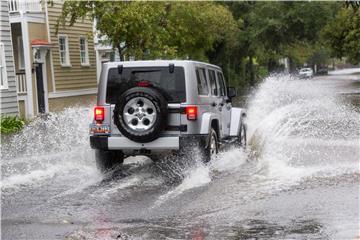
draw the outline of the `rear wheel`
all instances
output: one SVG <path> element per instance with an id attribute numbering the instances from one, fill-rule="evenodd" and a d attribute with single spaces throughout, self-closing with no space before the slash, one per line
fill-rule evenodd
<path id="1" fill-rule="evenodd" d="M 116 151 L 100 150 L 96 149 L 95 152 L 95 156 L 97 168 L 102 172 L 105 172 L 113 168 L 118 165 L 120 165 L 123 163 L 124 159 L 124 155 L 122 151 Z"/>
<path id="2" fill-rule="evenodd" d="M 203 151 L 203 162 L 205 162 L 205 163 L 209 162 L 217 155 L 219 147 L 218 137 L 216 132 L 212 127 L 211 129 L 205 144 L 203 144 L 203 148 L 202 153 Z"/>

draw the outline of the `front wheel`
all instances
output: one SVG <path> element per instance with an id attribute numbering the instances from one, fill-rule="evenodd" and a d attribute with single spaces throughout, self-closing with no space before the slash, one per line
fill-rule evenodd
<path id="1" fill-rule="evenodd" d="M 123 163 L 124 159 L 124 155 L 122 151 L 116 151 L 100 150 L 96 149 L 95 152 L 95 158 L 97 167 L 101 172 L 105 172 L 113 168 L 118 165 L 120 165 Z"/>
<path id="2" fill-rule="evenodd" d="M 246 129 L 246 125 L 243 123 L 241 123 L 239 134 L 237 142 L 239 146 L 246 147 L 247 140 Z"/>

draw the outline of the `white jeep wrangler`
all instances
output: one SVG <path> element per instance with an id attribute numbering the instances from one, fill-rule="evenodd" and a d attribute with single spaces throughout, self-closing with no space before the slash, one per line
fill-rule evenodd
<path id="1" fill-rule="evenodd" d="M 244 109 L 232 107 L 231 99 L 236 95 L 235 88 L 227 88 L 225 82 L 221 68 L 217 66 L 205 63 L 193 61 L 161 60 L 141 61 L 113 62 L 104 64 L 99 83 L 97 105 L 94 109 L 94 119 L 90 127 L 90 145 L 94 150 L 98 167 L 104 171 L 122 162 L 126 156 L 145 155 L 155 159 L 165 154 L 176 153 L 183 150 L 192 143 L 196 143 L 200 150 L 203 161 L 207 162 L 218 152 L 220 147 L 232 142 L 241 145 L 246 145 L 246 127 L 243 120 L 246 115 Z"/>

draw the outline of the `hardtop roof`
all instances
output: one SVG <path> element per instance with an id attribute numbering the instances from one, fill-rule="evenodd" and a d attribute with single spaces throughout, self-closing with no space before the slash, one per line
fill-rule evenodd
<path id="1" fill-rule="evenodd" d="M 196 61 L 190 60 L 142 60 L 138 61 L 127 61 L 111 62 L 103 63 L 109 67 L 117 67 L 118 65 L 122 65 L 125 67 L 145 67 L 158 66 L 156 67 L 168 66 L 169 64 L 173 64 L 176 66 L 184 66 L 192 64 L 203 64 L 214 68 L 221 69 L 220 67 L 215 65 L 203 62 Z"/>

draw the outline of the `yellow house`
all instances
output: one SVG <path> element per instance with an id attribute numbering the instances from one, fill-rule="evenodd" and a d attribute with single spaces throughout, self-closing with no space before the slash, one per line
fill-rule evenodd
<path id="1" fill-rule="evenodd" d="M 56 33 L 56 25 L 62 9 L 62 2 L 54 1 L 50 5 L 44 0 L 8 0 L 15 66 L 17 89 L 20 115 L 30 118 L 40 113 L 46 113 L 52 111 L 57 111 L 69 106 L 77 104 L 88 104 L 94 102 L 97 84 L 97 66 L 93 35 L 93 22 L 90 20 L 84 20 L 75 24 L 71 27 L 60 27 Z"/>

